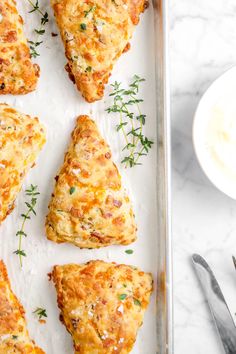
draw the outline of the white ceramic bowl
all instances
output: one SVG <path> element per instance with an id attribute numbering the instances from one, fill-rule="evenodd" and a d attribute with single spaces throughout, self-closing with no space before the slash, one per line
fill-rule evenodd
<path id="1" fill-rule="evenodd" d="M 235 129 L 236 127 L 236 67 L 233 67 L 217 79 L 208 89 L 201 99 L 197 108 L 194 119 L 193 128 L 193 142 L 195 151 L 200 164 L 204 172 L 216 187 L 223 192 L 234 199 L 236 199 L 236 170 L 231 170 L 231 162 L 236 165 L 236 134 L 233 133 L 234 117 L 235 117 Z M 212 149 L 212 136 L 219 137 L 220 144 L 217 143 L 216 150 Z M 230 135 L 235 144 L 235 154 L 229 154 L 234 151 L 231 144 L 229 150 L 228 141 Z M 215 120 L 215 115 L 221 116 Z M 228 123 L 228 117 L 232 120 Z M 216 135 L 216 124 L 218 129 Z M 231 125 L 232 127 L 232 135 L 231 132 Z M 227 132 L 224 132 L 225 127 Z"/>

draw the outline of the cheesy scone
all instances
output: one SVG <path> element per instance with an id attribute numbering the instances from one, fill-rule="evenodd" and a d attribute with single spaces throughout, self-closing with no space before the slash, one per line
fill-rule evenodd
<path id="1" fill-rule="evenodd" d="M 8 277 L 6 268 L 3 262 L 4 261 L 0 261 L 0 354 L 44 354 L 44 351 L 39 348 L 35 346 L 34 342 L 30 338 L 26 326 L 26 322 L 24 313 L 24 309 L 12 291 Z"/>
<path id="2" fill-rule="evenodd" d="M 23 21 L 17 10 L 15 0 L 1 0 L 0 5 L 0 94 L 25 94 L 34 90 L 36 87 L 39 75 L 39 66 L 31 61 L 29 48 L 23 30 Z"/>
<path id="3" fill-rule="evenodd" d="M 60 318 L 73 338 L 75 351 L 75 354 L 126 354 L 131 351 L 136 339 L 138 329 L 142 324 L 145 311 L 149 303 L 153 283 L 151 275 L 131 266 L 108 263 L 101 261 L 93 261 L 80 265 L 74 264 L 70 264 L 62 266 L 55 266 L 52 273 L 52 278 L 55 284 L 57 294 L 58 306 L 61 311 Z"/>
<path id="4" fill-rule="evenodd" d="M 122 53 L 129 49 L 129 40 L 131 39 L 135 25 L 138 25 L 140 13 L 144 11 L 148 4 L 147 0 L 69 0 L 51 0 L 57 22 L 65 48 L 65 52 L 68 62 L 66 68 L 72 81 L 74 81 L 79 91 L 81 91 L 83 97 L 89 102 L 93 102 L 102 98 L 104 93 L 104 87 L 108 80 L 115 63 Z"/>
<path id="5" fill-rule="evenodd" d="M 136 226 L 131 204 L 129 199 L 121 184 L 121 178 L 116 166 L 112 161 L 111 151 L 108 145 L 101 136 L 94 121 L 87 116 L 80 116 L 77 120 L 77 124 L 72 134 L 72 140 L 67 153 L 66 152 L 64 163 L 59 174 L 56 178 L 56 183 L 49 207 L 49 212 L 46 219 L 46 231 L 48 239 L 58 243 L 65 242 L 69 242 L 82 248 L 96 248 L 113 244 L 120 244 L 125 245 L 133 242 L 136 238 Z"/>
<path id="6" fill-rule="evenodd" d="M 32 118 L 29 116 L 18 112 L 6 104 L 0 104 L 0 224 L 13 209 L 14 207 L 14 202 L 18 193 L 21 189 L 24 178 L 30 168 L 34 165 L 36 158 L 45 142 L 45 132 L 43 127 L 39 122 L 38 118 Z"/>

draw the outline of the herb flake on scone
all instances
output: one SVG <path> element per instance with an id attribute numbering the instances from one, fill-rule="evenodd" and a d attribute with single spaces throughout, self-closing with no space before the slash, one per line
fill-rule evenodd
<path id="1" fill-rule="evenodd" d="M 30 51 L 23 30 L 23 21 L 17 10 L 15 0 L 1 0 L 0 5 L 0 94 L 14 94 L 12 95 L 25 94 L 34 90 L 35 90 L 39 75 L 39 67 L 37 64 L 33 64 L 30 57 Z"/>
<path id="2" fill-rule="evenodd" d="M 34 342 L 29 338 L 29 334 L 26 326 L 25 313 L 23 308 L 17 298 L 12 291 L 8 277 L 6 268 L 3 262 L 4 261 L 0 261 L 0 354 L 44 354 L 43 350 L 35 346 Z"/>
<path id="3" fill-rule="evenodd" d="M 104 93 L 104 88 L 111 74 L 114 65 L 123 52 L 129 50 L 129 40 L 131 39 L 135 26 L 139 21 L 140 14 L 144 11 L 148 4 L 147 0 L 98 0 L 88 1 L 82 0 L 78 2 L 77 0 L 51 0 L 57 22 L 65 48 L 65 52 L 68 62 L 66 68 L 72 81 L 74 82 L 84 98 L 89 102 L 93 102 L 102 98 Z"/>
<path id="4" fill-rule="evenodd" d="M 112 263 L 108 263 L 101 261 L 92 261 L 85 264 L 79 265 L 75 264 L 71 264 L 60 266 L 55 266 L 52 273 L 52 278 L 55 284 L 57 295 L 58 305 L 61 312 L 60 318 L 72 336 L 74 342 L 75 354 L 127 354 L 132 350 L 137 334 L 139 328 L 142 324 L 145 311 L 149 303 L 151 294 L 153 289 L 153 281 L 151 275 L 131 266 Z"/>
<path id="5" fill-rule="evenodd" d="M 80 116 L 77 120 L 77 124 L 72 134 L 72 139 L 68 151 L 65 156 L 64 163 L 57 177 L 55 186 L 51 201 L 49 205 L 49 212 L 46 219 L 46 231 L 48 239 L 58 243 L 65 242 L 69 242 L 81 248 L 97 248 L 114 244 L 127 245 L 136 240 L 136 226 L 133 211 L 129 198 L 122 186 L 120 175 L 116 166 L 112 161 L 112 156 L 109 146 L 101 136 L 94 121 L 87 116 Z"/>
<path id="6" fill-rule="evenodd" d="M 35 163 L 35 161 L 41 149 L 45 142 L 45 130 L 37 118 L 32 118 L 28 115 L 22 114 L 6 104 L 0 104 L 0 224 L 14 208 L 14 202 L 22 186 L 23 181 L 28 171 Z"/>

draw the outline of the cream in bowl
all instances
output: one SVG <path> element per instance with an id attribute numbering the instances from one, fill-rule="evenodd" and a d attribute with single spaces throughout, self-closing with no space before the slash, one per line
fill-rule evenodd
<path id="1" fill-rule="evenodd" d="M 208 177 L 215 185 L 219 189 L 236 200 L 236 66 L 228 71 L 215 81 L 206 92 L 202 98 L 199 104 L 195 115 L 193 127 L 193 139 L 195 151 L 201 166 Z"/>

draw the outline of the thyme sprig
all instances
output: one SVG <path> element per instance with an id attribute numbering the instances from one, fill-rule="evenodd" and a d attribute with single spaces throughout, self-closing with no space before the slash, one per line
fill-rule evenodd
<path id="1" fill-rule="evenodd" d="M 116 130 L 122 132 L 125 141 L 125 145 L 122 150 L 128 153 L 122 160 L 121 163 L 124 163 L 126 168 L 129 167 L 133 167 L 137 165 L 141 165 L 140 158 L 147 155 L 153 144 L 153 142 L 143 134 L 143 127 L 146 122 L 146 115 L 141 112 L 140 103 L 142 103 L 143 99 L 138 98 L 138 96 L 140 85 L 145 79 L 141 78 L 135 74 L 133 80 L 127 89 L 122 88 L 121 83 L 116 82 L 112 84 L 113 92 L 109 94 L 113 99 L 113 105 L 105 110 L 109 113 L 119 113 L 119 123 L 116 127 Z"/>
<path id="2" fill-rule="evenodd" d="M 38 307 L 35 311 L 32 312 L 37 315 L 40 321 L 43 317 L 47 318 L 47 316 L 46 309 Z"/>
<path id="3" fill-rule="evenodd" d="M 44 35 L 45 33 L 45 28 L 44 28 L 47 22 L 49 21 L 48 14 L 47 12 L 44 12 L 40 9 L 38 0 L 35 1 L 35 3 L 31 0 L 27 0 L 32 7 L 32 10 L 29 11 L 29 13 L 37 12 L 41 15 L 40 24 L 39 28 L 34 29 L 34 31 L 36 34 L 37 35 L 35 41 L 29 40 L 28 42 L 30 45 L 30 53 L 31 57 L 35 58 L 39 56 L 40 55 L 38 51 L 37 52 L 37 47 L 39 47 L 43 42 L 44 41 L 40 40 L 40 36 Z"/>
<path id="4" fill-rule="evenodd" d="M 27 211 L 20 216 L 24 219 L 23 220 L 20 229 L 16 232 L 16 236 L 19 237 L 18 248 L 14 253 L 19 256 L 19 260 L 21 268 L 23 264 L 22 260 L 22 257 L 26 257 L 26 253 L 22 248 L 22 242 L 23 236 L 27 238 L 27 234 L 25 231 L 25 224 L 27 220 L 31 219 L 30 213 L 36 216 L 36 213 L 35 208 L 37 201 L 37 197 L 40 193 L 37 191 L 37 187 L 35 184 L 35 186 L 31 184 L 29 189 L 26 189 L 26 195 L 31 197 L 31 198 L 30 202 L 26 201 L 25 204 L 27 207 Z"/>

